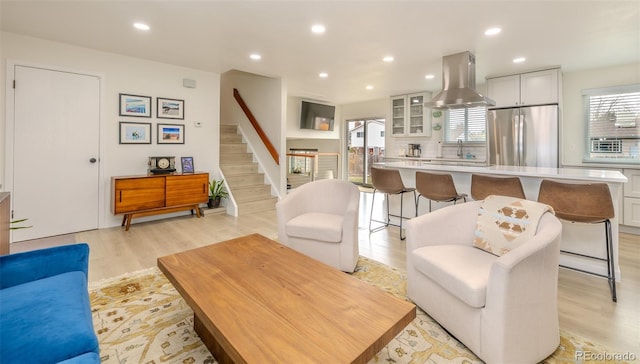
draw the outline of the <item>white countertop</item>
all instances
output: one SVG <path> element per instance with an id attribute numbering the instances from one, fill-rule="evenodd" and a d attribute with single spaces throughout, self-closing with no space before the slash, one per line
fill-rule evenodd
<path id="1" fill-rule="evenodd" d="M 396 156 L 398 157 L 390 156 L 385 156 L 384 159 L 392 160 L 411 161 L 417 161 L 428 162 L 436 164 L 443 163 L 455 162 L 465 164 L 482 164 L 486 165 L 488 163 L 484 160 L 473 158 L 469 159 L 465 158 L 449 158 L 427 157 L 410 157 Z"/>
<path id="2" fill-rule="evenodd" d="M 460 165 L 446 164 L 437 164 L 419 161 L 407 161 L 376 163 L 376 165 L 392 168 L 422 170 L 429 170 L 447 172 L 472 173 L 478 173 L 504 175 L 527 177 L 548 178 L 613 183 L 624 183 L 628 180 L 621 172 L 612 170 L 600 169 L 570 168 L 525 167 L 519 166 L 475 166 L 465 163 L 461 160 Z"/>

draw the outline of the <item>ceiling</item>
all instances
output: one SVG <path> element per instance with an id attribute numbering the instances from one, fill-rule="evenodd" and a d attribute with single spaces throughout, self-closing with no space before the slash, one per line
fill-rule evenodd
<path id="1" fill-rule="evenodd" d="M 134 57 L 218 73 L 233 69 L 284 79 L 290 95 L 342 104 L 425 90 L 435 91 L 441 88 L 441 60 L 443 56 L 468 50 L 475 54 L 477 83 L 484 83 L 485 76 L 511 73 L 551 66 L 561 66 L 564 72 L 640 62 L 640 1 L 306 1 L 109 1 L 1 0 L 0 4 L 1 30 Z M 311 26 L 317 23 L 325 24 L 326 32 L 321 35 L 312 34 Z M 146 33 L 133 28 L 133 22 L 145 22 L 152 28 Z M 501 34 L 490 37 L 483 35 L 486 28 L 502 27 Z M 263 59 L 255 61 L 248 57 L 252 53 L 260 53 Z M 526 57 L 525 63 L 513 64 L 514 57 Z M 390 54 L 396 59 L 388 64 L 381 59 Z M 318 76 L 320 72 L 328 72 L 328 77 L 323 79 Z M 426 74 L 436 75 L 431 81 L 424 78 Z"/>

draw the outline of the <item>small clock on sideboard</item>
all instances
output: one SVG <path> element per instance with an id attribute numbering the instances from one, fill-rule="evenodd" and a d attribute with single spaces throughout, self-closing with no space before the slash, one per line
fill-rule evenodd
<path id="1" fill-rule="evenodd" d="M 175 164 L 175 157 L 171 156 L 151 156 L 148 163 L 149 169 L 148 168 L 149 173 L 154 174 L 165 174 L 172 173 L 176 171 Z"/>

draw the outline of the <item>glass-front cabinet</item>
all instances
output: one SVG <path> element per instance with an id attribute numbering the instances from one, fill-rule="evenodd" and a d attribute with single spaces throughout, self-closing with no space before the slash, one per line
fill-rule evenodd
<path id="1" fill-rule="evenodd" d="M 392 118 L 391 132 L 392 136 L 431 136 L 431 119 L 430 110 L 424 107 L 424 103 L 430 94 L 426 92 L 406 95 L 400 95 L 391 97 Z"/>
<path id="2" fill-rule="evenodd" d="M 406 97 L 407 96 L 395 96 L 391 98 L 392 110 L 392 114 L 391 133 L 395 136 L 404 135 L 405 133 Z"/>
<path id="3" fill-rule="evenodd" d="M 426 114 L 428 110 L 424 106 L 425 98 L 424 94 L 417 94 L 415 95 L 409 95 L 408 98 L 409 105 L 408 128 L 408 134 L 413 135 L 426 135 Z"/>

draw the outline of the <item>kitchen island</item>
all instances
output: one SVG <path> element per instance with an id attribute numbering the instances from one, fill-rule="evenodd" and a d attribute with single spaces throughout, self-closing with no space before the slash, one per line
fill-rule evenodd
<path id="1" fill-rule="evenodd" d="M 621 280 L 618 255 L 619 230 L 618 226 L 621 216 L 621 198 L 623 185 L 628 179 L 619 171 L 591 169 L 506 166 L 480 166 L 470 165 L 461 159 L 460 163 L 450 162 L 439 163 L 418 161 L 408 161 L 377 163 L 377 167 L 398 169 L 406 186 L 415 188 L 415 171 L 421 171 L 451 174 L 458 192 L 468 194 L 468 201 L 472 199 L 470 194 L 471 174 L 482 174 L 502 176 L 519 176 L 527 199 L 537 201 L 540 184 L 543 179 L 552 179 L 563 182 L 590 183 L 608 183 L 616 216 L 611 220 L 612 226 L 613 244 L 616 279 Z M 603 224 L 577 224 L 563 221 L 563 229 L 561 245 L 561 249 L 595 256 L 606 257 L 604 229 Z M 600 274 L 606 274 L 606 263 L 580 257 L 561 254 L 560 264 Z M 411 200 L 413 196 L 409 194 L 404 194 L 404 216 L 415 216 L 415 204 Z M 399 196 L 390 196 L 390 208 L 394 214 L 399 214 Z M 421 200 L 419 214 L 428 213 L 428 204 Z M 433 210 L 452 204 L 432 202 Z"/>

